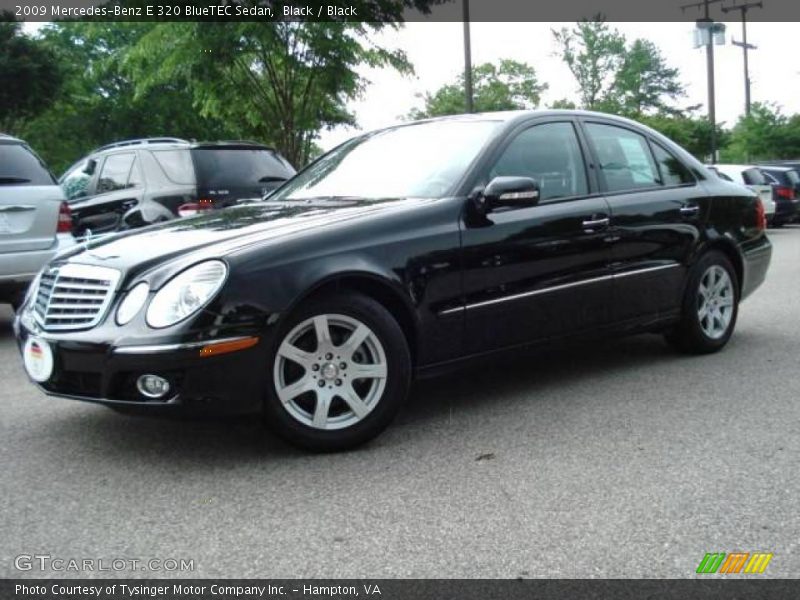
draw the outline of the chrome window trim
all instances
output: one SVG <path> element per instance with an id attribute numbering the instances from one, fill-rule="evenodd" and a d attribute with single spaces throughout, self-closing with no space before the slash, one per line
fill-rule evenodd
<path id="1" fill-rule="evenodd" d="M 616 273 L 570 283 L 514 294 L 444 310 L 438 313 L 438 316 L 445 316 L 459 312 L 507 302 L 519 299 L 536 296 L 557 291 L 610 280 L 620 278 L 668 269 L 677 268 L 681 266 L 678 262 L 673 264 L 654 266 L 620 273 Z"/>

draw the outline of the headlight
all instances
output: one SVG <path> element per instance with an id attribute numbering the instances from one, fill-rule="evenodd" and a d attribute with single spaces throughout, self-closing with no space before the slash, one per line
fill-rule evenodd
<path id="1" fill-rule="evenodd" d="M 216 260 L 210 260 L 196 265 L 184 271 L 172 279 L 158 292 L 150 303 L 146 316 L 146 320 L 149 326 L 155 328 L 161 328 L 170 326 L 186 318 L 199 310 L 211 300 L 221 287 L 225 280 L 227 273 L 227 268 L 224 262 Z"/>
<path id="2" fill-rule="evenodd" d="M 116 320 L 118 325 L 125 325 L 137 314 L 145 303 L 147 299 L 149 291 L 148 283 L 142 282 L 132 288 L 127 294 L 119 306 L 116 315 Z"/>
<path id="3" fill-rule="evenodd" d="M 32 298 L 35 302 L 35 295 L 37 294 L 40 280 L 42 273 L 45 269 L 42 269 L 31 282 L 26 291 L 23 301 L 22 305 L 28 305 Z M 27 307 L 30 309 L 33 306 L 31 305 Z"/>

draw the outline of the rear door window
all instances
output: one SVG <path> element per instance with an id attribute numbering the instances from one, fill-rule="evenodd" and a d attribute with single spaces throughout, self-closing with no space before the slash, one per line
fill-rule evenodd
<path id="1" fill-rule="evenodd" d="M 264 149 L 224 148 L 201 148 L 192 148 L 191 153 L 194 162 L 198 187 L 205 189 L 224 189 L 245 186 L 255 186 L 285 181 L 294 175 L 294 169 L 270 151 Z"/>
<path id="2" fill-rule="evenodd" d="M 647 141 L 645 137 L 626 128 L 596 123 L 586 123 L 586 131 L 595 149 L 598 158 L 600 169 L 609 192 L 619 192 L 660 186 L 660 178 Z"/>
<path id="3" fill-rule="evenodd" d="M 16 143 L 0 143 L 0 185 L 18 185 L 33 186 L 52 185 L 56 183 L 52 175 L 43 162 L 27 145 Z"/>
<path id="4" fill-rule="evenodd" d="M 168 178 L 174 183 L 190 185 L 195 183 L 194 170 L 190 153 L 188 149 L 176 149 L 174 150 L 164 150 L 152 151 L 152 153 Z"/>
<path id="5" fill-rule="evenodd" d="M 97 193 L 102 193 L 125 189 L 129 186 L 128 182 L 132 167 L 135 157 L 135 153 L 122 153 L 111 155 L 107 157 L 101 170 L 97 185 Z"/>

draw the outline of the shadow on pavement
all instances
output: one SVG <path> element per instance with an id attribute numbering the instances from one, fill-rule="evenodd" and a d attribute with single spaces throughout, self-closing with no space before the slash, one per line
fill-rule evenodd
<path id="1" fill-rule="evenodd" d="M 478 417 L 489 408 L 504 411 L 512 418 L 514 405 L 558 397 L 560 386 L 566 377 L 572 382 L 591 379 L 608 371 L 624 372 L 658 362 L 685 359 L 675 354 L 657 336 L 640 336 L 612 342 L 520 352 L 511 358 L 507 356 L 484 360 L 480 368 L 471 367 L 434 379 L 420 381 L 414 385 L 407 405 L 393 425 L 381 436 L 366 446 L 341 456 L 370 452 L 393 451 L 422 437 L 441 434 L 425 425 L 432 423 L 442 424 L 455 409 L 461 415 L 473 413 Z M 83 459 L 117 462 L 122 465 L 135 454 L 136 460 L 160 464 L 168 460 L 171 465 L 191 470 L 255 463 L 309 458 L 308 453 L 294 449 L 264 430 L 259 417 L 215 419 L 166 419 L 120 415 L 105 407 L 88 405 L 76 401 L 48 398 L 46 402 L 63 403 L 46 422 L 46 435 L 51 445 L 55 440 L 66 454 L 81 455 L 81 448 L 88 445 L 93 450 Z M 74 403 L 75 410 L 63 410 Z"/>
<path id="2" fill-rule="evenodd" d="M 564 390 L 565 384 L 597 383 L 599 399 L 612 398 L 606 389 L 608 372 L 621 377 L 652 365 L 691 360 L 672 351 L 659 335 L 641 335 L 618 340 L 589 342 L 581 344 L 549 346 L 503 354 L 473 362 L 461 369 L 439 377 L 415 382 L 408 402 L 395 422 L 382 436 L 354 453 L 390 450 L 414 443 L 416 438 L 439 435 L 450 414 L 484 417 L 488 411 L 513 418 L 518 409 L 539 402 L 571 402 L 570 394 Z M 249 461 L 308 457 L 307 453 L 294 449 L 263 429 L 260 417 L 216 419 L 167 419 L 121 415 L 105 407 L 49 397 L 46 402 L 53 403 L 53 414 L 45 416 L 38 426 L 45 427 L 49 443 L 57 442 L 65 453 L 80 455 L 82 446 L 104 449 L 99 453 L 91 453 L 85 460 L 128 460 L 131 453 L 160 462 L 167 460 L 189 466 L 236 464 Z M 0 313 L 0 340 L 12 337 L 10 309 L 6 314 Z"/>

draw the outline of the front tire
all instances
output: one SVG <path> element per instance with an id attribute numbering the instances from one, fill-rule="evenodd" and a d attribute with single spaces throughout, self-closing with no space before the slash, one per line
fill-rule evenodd
<path id="1" fill-rule="evenodd" d="M 726 255 L 713 249 L 701 257 L 691 270 L 683 303 L 681 320 L 677 326 L 666 335 L 666 340 L 682 352 L 693 354 L 706 354 L 716 352 L 725 346 L 733 332 L 738 314 L 739 286 L 735 270 Z"/>
<path id="2" fill-rule="evenodd" d="M 269 375 L 264 409 L 267 426 L 295 446 L 316 451 L 339 451 L 358 446 L 375 437 L 389 425 L 407 396 L 412 371 L 410 355 L 405 335 L 395 319 L 381 304 L 370 298 L 357 293 L 344 293 L 312 299 L 296 309 L 279 328 L 270 352 Z"/>

